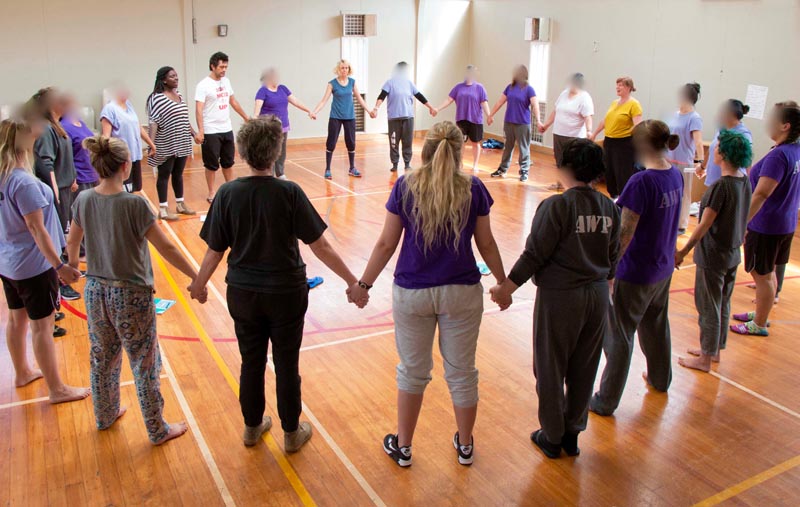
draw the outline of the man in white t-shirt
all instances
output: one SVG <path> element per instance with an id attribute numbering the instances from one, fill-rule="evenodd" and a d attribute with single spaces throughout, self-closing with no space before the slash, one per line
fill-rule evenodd
<path id="1" fill-rule="evenodd" d="M 234 163 L 235 146 L 230 115 L 231 106 L 246 122 L 249 118 L 235 98 L 233 89 L 226 75 L 228 64 L 228 57 L 225 53 L 217 52 L 212 55 L 209 62 L 210 74 L 198 83 L 195 94 L 196 107 L 197 139 L 200 143 L 208 190 L 208 202 L 212 202 L 214 195 L 214 184 L 216 171 L 221 167 L 225 181 L 231 181 L 233 174 L 232 167 Z"/>
<path id="2" fill-rule="evenodd" d="M 569 142 L 576 138 L 587 138 L 587 132 L 592 132 L 592 123 L 594 112 L 594 106 L 591 96 L 584 89 L 584 76 L 579 72 L 570 77 L 568 86 L 559 96 L 554 105 L 547 120 L 540 129 L 541 134 L 553 125 L 553 145 L 554 155 L 557 167 L 561 167 L 563 150 Z M 561 183 L 557 182 L 547 188 L 558 191 L 563 190 Z"/>

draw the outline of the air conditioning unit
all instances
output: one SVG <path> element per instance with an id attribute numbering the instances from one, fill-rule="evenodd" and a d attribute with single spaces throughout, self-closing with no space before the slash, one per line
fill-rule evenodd
<path id="1" fill-rule="evenodd" d="M 530 17 L 525 19 L 525 25 L 524 40 L 535 42 L 550 42 L 551 38 L 551 18 L 546 18 Z"/>
<path id="2" fill-rule="evenodd" d="M 342 13 L 342 31 L 343 37 L 369 37 L 377 35 L 377 15 L 369 14 L 364 14 Z"/>

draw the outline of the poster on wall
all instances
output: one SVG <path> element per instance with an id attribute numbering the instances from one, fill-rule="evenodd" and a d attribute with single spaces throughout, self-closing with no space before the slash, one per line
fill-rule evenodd
<path id="1" fill-rule="evenodd" d="M 747 87 L 745 103 L 751 108 L 746 117 L 763 120 L 766 106 L 768 91 L 768 87 L 759 85 L 749 84 Z"/>

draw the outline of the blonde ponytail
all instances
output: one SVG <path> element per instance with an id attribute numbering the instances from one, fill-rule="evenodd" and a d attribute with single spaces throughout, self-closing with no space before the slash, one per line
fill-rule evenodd
<path id="1" fill-rule="evenodd" d="M 17 162 L 19 155 L 23 155 L 24 161 L 24 169 L 30 172 L 29 154 L 24 149 L 22 145 L 22 138 L 21 133 L 25 133 L 30 134 L 31 131 L 29 126 L 25 121 L 13 119 L 7 119 L 0 122 L 0 182 L 4 181 L 14 169 L 19 166 Z"/>
<path id="2" fill-rule="evenodd" d="M 450 243 L 454 251 L 458 248 L 463 230 L 467 222 L 471 201 L 471 177 L 462 173 L 461 151 L 463 143 L 463 135 L 454 123 L 446 121 L 435 124 L 427 133 L 422 153 L 422 166 L 408 175 L 405 180 L 404 201 L 408 202 L 407 197 L 412 196 L 414 208 L 410 212 L 410 217 L 425 253 L 437 244 Z"/>

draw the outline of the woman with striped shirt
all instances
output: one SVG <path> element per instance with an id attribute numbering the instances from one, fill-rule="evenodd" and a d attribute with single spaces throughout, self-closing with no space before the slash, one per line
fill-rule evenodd
<path id="1" fill-rule="evenodd" d="M 192 138 L 197 142 L 196 134 L 189 121 L 187 104 L 177 89 L 179 81 L 177 73 L 172 67 L 167 66 L 158 69 L 154 89 L 147 102 L 147 112 L 149 119 L 149 134 L 156 147 L 156 152 L 149 155 L 148 162 L 152 167 L 157 167 L 157 189 L 160 209 L 159 218 L 167 220 L 177 220 L 178 216 L 168 212 L 168 184 L 171 177 L 176 200 L 176 210 L 178 214 L 192 215 L 196 213 L 185 204 L 183 194 L 183 173 L 188 155 L 192 154 Z"/>

